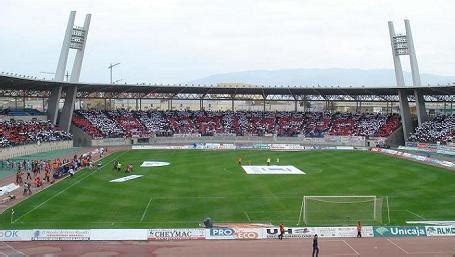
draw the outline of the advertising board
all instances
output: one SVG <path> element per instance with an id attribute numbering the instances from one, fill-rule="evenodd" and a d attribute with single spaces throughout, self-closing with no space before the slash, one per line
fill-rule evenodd
<path id="1" fill-rule="evenodd" d="M 263 229 L 261 228 L 234 227 L 233 228 L 227 227 L 218 227 L 216 228 L 211 228 L 206 230 L 205 238 L 210 240 L 217 239 L 230 239 L 245 240 L 262 239 L 264 238 Z"/>
<path id="2" fill-rule="evenodd" d="M 32 230 L 0 230 L 0 241 L 30 241 L 32 236 Z"/>
<path id="3" fill-rule="evenodd" d="M 147 239 L 150 240 L 196 240 L 205 239 L 205 229 L 201 228 L 197 228 L 195 229 L 149 229 L 147 235 Z"/>
<path id="4" fill-rule="evenodd" d="M 91 230 L 90 231 L 90 240 L 147 240 L 147 236 L 148 230 L 146 229 L 93 229 Z"/>
<path id="5" fill-rule="evenodd" d="M 373 227 L 374 237 L 416 237 L 427 236 L 426 230 L 425 227 L 421 226 L 380 226 L 376 227 L 377 226 Z"/>
<path id="6" fill-rule="evenodd" d="M 440 236 L 455 236 L 455 226 L 425 226 L 427 236 L 433 237 Z"/>
<path id="7" fill-rule="evenodd" d="M 42 230 L 37 229 L 39 230 L 33 230 L 31 240 L 48 240 L 52 241 L 75 240 L 81 241 L 90 240 L 90 230 L 78 230 L 74 229 L 50 230 L 46 229 Z"/>

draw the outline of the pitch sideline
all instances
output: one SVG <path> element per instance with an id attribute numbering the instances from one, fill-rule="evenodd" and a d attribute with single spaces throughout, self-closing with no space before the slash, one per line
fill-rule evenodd
<path id="1" fill-rule="evenodd" d="M 153 198 L 151 196 L 150 198 L 147 205 L 145 210 L 144 211 L 140 221 L 141 224 L 143 220 L 146 215 L 147 212 L 151 202 Z"/>
<path id="2" fill-rule="evenodd" d="M 45 204 L 49 201 L 53 199 L 66 191 L 70 188 L 84 180 L 88 177 L 97 172 L 98 170 L 103 168 L 114 161 L 116 159 L 112 159 L 112 160 L 102 166 L 98 169 L 92 172 L 88 175 L 82 178 L 65 188 L 61 191 L 55 194 L 51 197 L 45 200 L 45 201 L 31 209 L 31 210 L 25 213 L 14 220 L 13 219 L 12 224 L 16 223 L 19 220 L 25 216 L 39 208 Z M 127 150 L 127 151 L 121 153 L 118 157 L 123 155 L 129 152 L 131 150 Z M 40 191 L 43 192 L 45 191 Z"/>

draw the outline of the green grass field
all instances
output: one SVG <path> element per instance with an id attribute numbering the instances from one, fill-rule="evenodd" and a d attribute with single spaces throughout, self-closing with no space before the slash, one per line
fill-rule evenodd
<path id="1" fill-rule="evenodd" d="M 0 228 L 125 228 L 176 227 L 197 227 L 205 217 L 211 217 L 215 223 L 265 223 L 295 225 L 299 219 L 303 195 L 374 195 L 388 197 L 390 212 L 390 224 L 404 224 L 408 220 L 455 220 L 455 173 L 439 168 L 368 152 L 349 151 L 275 152 L 259 151 L 140 150 L 112 154 L 102 161 L 105 166 L 95 171 L 83 170 L 73 177 L 68 178 L 14 206 L 15 214 L 11 218 L 11 210 L 5 211 L 0 217 Z M 241 157 L 245 163 L 263 165 L 269 156 L 273 161 L 279 156 L 281 165 L 292 165 L 304 171 L 307 175 L 247 175 L 237 163 L 237 157 Z M 112 183 L 108 181 L 127 175 L 112 171 L 113 159 L 118 159 L 123 163 L 134 163 L 135 173 L 145 176 L 122 183 Z M 171 166 L 148 168 L 140 168 L 142 161 L 169 161 Z M 388 223 L 386 208 L 383 208 L 384 223 Z"/>

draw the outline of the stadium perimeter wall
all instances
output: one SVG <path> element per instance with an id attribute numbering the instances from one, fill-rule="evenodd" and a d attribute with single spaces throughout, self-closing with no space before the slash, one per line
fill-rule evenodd
<path id="1" fill-rule="evenodd" d="M 434 144 L 425 143 L 413 142 L 407 142 L 405 146 L 400 146 L 399 149 L 420 152 L 431 153 L 435 153 L 449 155 L 454 156 L 455 154 L 455 145 L 452 143 L 446 145 Z"/>
<path id="2" fill-rule="evenodd" d="M 372 140 L 368 140 L 363 137 L 331 136 L 327 136 L 322 138 L 290 137 L 262 136 L 211 136 L 189 135 L 175 135 L 171 137 L 154 137 L 137 139 L 139 138 L 114 138 L 92 139 L 81 130 L 77 128 L 73 128 L 74 146 L 91 146 L 95 147 L 104 146 L 118 146 L 142 144 L 149 145 L 163 145 L 205 143 L 247 144 L 298 144 L 305 145 L 328 146 L 343 146 L 366 147 L 368 142 L 371 146 L 375 146 L 379 142 L 383 142 L 386 138 L 376 138 Z"/>
<path id="3" fill-rule="evenodd" d="M 261 136 L 224 136 L 202 137 L 192 137 L 179 136 L 175 137 L 171 137 L 167 138 L 163 137 L 150 138 L 150 144 L 168 144 L 185 143 L 189 144 L 194 143 L 216 143 L 247 144 L 263 143 L 264 144 L 294 144 L 311 145 L 332 146 L 336 145 L 340 146 L 356 146 L 361 147 L 366 146 L 366 141 L 364 137 L 352 137 L 332 136 L 328 136 L 321 138 L 292 137 Z"/>
<path id="4" fill-rule="evenodd" d="M 26 121 L 31 121 L 35 119 L 37 120 L 41 120 L 45 121 L 47 120 L 47 116 L 45 115 L 38 115 L 32 116 L 28 115 L 24 116 L 16 116 L 4 115 L 0 115 L 0 120 L 12 120 L 10 119 Z"/>
<path id="5" fill-rule="evenodd" d="M 91 145 L 92 138 L 88 135 L 81 129 L 73 125 L 72 125 L 70 130 L 73 135 L 73 145 L 77 147 L 82 146 L 91 146 L 92 144 Z"/>
<path id="6" fill-rule="evenodd" d="M 0 230 L 0 241 L 76 241 L 119 240 L 135 240 L 139 241 L 154 240 L 246 240 L 277 239 L 279 232 L 277 227 L 228 226 L 227 226 L 223 227 L 203 228 L 146 229 L 44 229 L 22 230 Z M 451 225 L 437 226 L 420 226 L 362 226 L 362 237 L 455 237 L 455 226 Z M 316 234 L 322 238 L 351 238 L 356 237 L 357 233 L 356 227 L 289 227 L 285 228 L 284 238 L 311 238 Z"/>
<path id="7" fill-rule="evenodd" d="M 73 147 L 73 143 L 72 139 L 67 141 L 45 142 L 38 144 L 39 143 L 25 145 L 15 146 L 12 147 L 0 148 L 0 160 L 7 160 L 26 155 L 29 155 L 44 152 L 66 149 Z"/>

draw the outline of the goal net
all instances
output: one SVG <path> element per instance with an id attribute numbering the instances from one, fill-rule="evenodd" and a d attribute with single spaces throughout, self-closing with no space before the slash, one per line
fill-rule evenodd
<path id="1" fill-rule="evenodd" d="M 302 200 L 301 215 L 298 219 L 303 218 L 304 223 L 308 225 L 354 225 L 359 221 L 363 224 L 373 225 L 382 223 L 382 206 L 383 198 L 374 196 L 304 196 Z"/>

